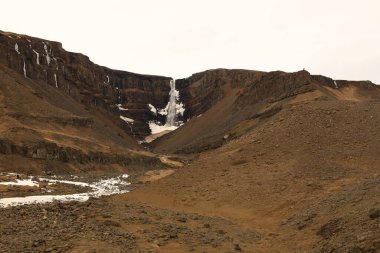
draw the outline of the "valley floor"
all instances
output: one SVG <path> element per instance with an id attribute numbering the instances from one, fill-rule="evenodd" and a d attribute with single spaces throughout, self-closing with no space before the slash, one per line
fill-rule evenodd
<path id="1" fill-rule="evenodd" d="M 297 202 L 289 200 L 285 201 L 268 200 L 268 205 L 255 202 L 232 205 L 217 202 L 216 195 L 205 189 L 204 193 L 208 195 L 208 199 L 197 198 L 196 188 L 182 186 L 196 193 L 174 197 L 151 192 L 143 187 L 126 194 L 107 197 L 93 198 L 86 202 L 74 202 L 26 205 L 0 209 L 1 221 L 0 252 L 215 252 L 378 252 L 380 244 L 379 231 L 379 212 L 369 212 L 370 208 L 379 204 L 372 201 L 380 195 L 380 175 L 375 175 L 358 183 L 345 182 L 335 186 L 343 189 L 320 197 L 316 196 Z"/>
<path id="2" fill-rule="evenodd" d="M 133 177 L 132 185 L 140 185 L 129 193 L 94 199 L 81 203 L 74 202 L 31 205 L 5 208 L 0 209 L 1 224 L 0 252 L 202 252 L 286 252 L 343 253 L 380 252 L 380 204 L 379 141 L 378 137 L 380 122 L 379 103 L 358 104 L 347 102 L 333 105 L 328 102 L 315 102 L 311 105 L 305 104 L 280 111 L 269 120 L 265 120 L 258 124 L 257 120 L 247 121 L 236 130 L 254 127 L 254 131 L 226 140 L 223 146 L 191 156 L 180 158 L 188 164 L 167 174 L 160 172 L 145 175 L 157 176 L 158 180 L 143 184 L 138 183 L 140 177 Z"/>

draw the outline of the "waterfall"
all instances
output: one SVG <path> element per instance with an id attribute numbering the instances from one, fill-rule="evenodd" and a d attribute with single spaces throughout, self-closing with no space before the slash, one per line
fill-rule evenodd
<path id="1" fill-rule="evenodd" d="M 177 107 L 177 103 L 176 101 L 178 96 L 178 92 L 175 88 L 175 80 L 171 80 L 170 83 L 170 87 L 169 100 L 167 112 L 166 122 L 166 126 L 174 126 L 176 122 Z"/>
<path id="2" fill-rule="evenodd" d="M 184 124 L 182 120 L 183 115 L 185 110 L 185 106 L 180 100 L 180 95 L 178 90 L 176 90 L 175 80 L 171 80 L 170 85 L 169 100 L 165 108 L 159 109 L 152 105 L 153 104 L 148 104 L 148 107 L 153 114 L 157 117 L 159 115 L 166 115 L 166 121 L 163 126 L 158 120 L 152 120 L 148 122 L 152 134 L 160 133 L 166 131 L 172 131 L 176 129 Z M 155 139 L 150 139 L 150 140 L 146 142 L 149 142 Z"/>

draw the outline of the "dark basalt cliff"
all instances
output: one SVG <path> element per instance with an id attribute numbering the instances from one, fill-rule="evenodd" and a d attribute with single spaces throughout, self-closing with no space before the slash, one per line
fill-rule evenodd
<path id="1" fill-rule="evenodd" d="M 150 131 L 147 123 L 151 120 L 157 120 L 163 122 L 165 118 L 157 116 L 150 111 L 148 104 L 151 104 L 157 108 L 164 108 L 168 102 L 171 78 L 167 77 L 136 74 L 124 71 L 114 70 L 94 64 L 87 56 L 77 53 L 68 52 L 63 49 L 61 43 L 49 41 L 37 38 L 0 31 L 0 63 L 14 70 L 27 78 L 37 81 L 44 82 L 68 94 L 85 105 L 91 110 L 95 110 L 110 118 L 130 134 L 138 138 L 148 135 Z M 133 119 L 133 123 L 123 121 L 120 116 Z"/>
<path id="2" fill-rule="evenodd" d="M 352 81 L 334 80 L 325 76 L 312 75 L 304 70 L 292 73 L 288 73 L 280 71 L 265 72 L 238 70 L 215 69 L 195 74 L 188 78 L 177 80 L 176 83 L 186 107 L 185 116 L 186 124 L 176 131 L 153 141 L 152 146 L 154 151 L 165 153 L 196 153 L 219 147 L 229 140 L 236 138 L 246 131 L 243 126 L 254 119 L 260 122 L 277 114 L 285 107 L 290 106 L 291 101 L 296 103 L 297 99 L 331 101 L 345 100 L 352 101 L 367 101 L 380 99 L 380 89 L 370 81 Z M 250 129 L 251 125 L 245 129 Z"/>
<path id="3" fill-rule="evenodd" d="M 214 69 L 216 70 L 209 70 L 194 74 L 188 78 L 180 79 L 176 80 L 176 86 L 179 91 L 181 99 L 185 103 L 186 110 L 183 118 L 188 119 L 194 116 L 197 116 L 203 113 L 213 106 L 218 101 L 223 98 L 226 92 L 231 89 L 244 87 L 260 79 L 265 73 L 263 72 L 247 70 Z"/>

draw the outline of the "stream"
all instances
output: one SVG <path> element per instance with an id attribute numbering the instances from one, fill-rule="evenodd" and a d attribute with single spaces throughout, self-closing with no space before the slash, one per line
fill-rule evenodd
<path id="1" fill-rule="evenodd" d="M 39 195 L 19 197 L 0 198 L 0 208 L 20 205 L 40 203 L 47 203 L 55 201 L 60 201 L 64 202 L 71 201 L 79 201 L 83 202 L 88 200 L 91 197 L 110 196 L 108 195 L 120 194 L 129 192 L 128 187 L 131 183 L 127 181 L 129 175 L 123 174 L 119 176 L 103 179 L 90 183 L 78 181 L 58 179 L 55 177 L 49 178 L 29 176 L 20 180 L 16 173 L 7 173 L 5 176 L 16 176 L 18 178 L 7 181 L 0 181 L 0 185 L 10 186 L 31 187 L 38 187 L 43 182 L 49 185 L 56 184 L 74 185 L 77 186 L 90 188 L 89 192 L 58 195 Z M 0 175 L 4 177 L 3 173 Z"/>

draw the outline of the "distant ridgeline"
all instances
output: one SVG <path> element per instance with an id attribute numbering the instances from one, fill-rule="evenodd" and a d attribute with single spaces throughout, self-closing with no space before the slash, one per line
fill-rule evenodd
<path id="1" fill-rule="evenodd" d="M 174 130 L 192 118 L 201 115 L 226 96 L 231 89 L 238 90 L 240 95 L 235 104 L 238 108 L 239 104 L 254 103 L 273 97 L 279 98 L 293 95 L 301 88 L 307 88 L 309 84 L 318 83 L 334 89 L 338 89 L 352 82 L 344 81 L 336 81 L 328 77 L 311 75 L 306 71 L 301 71 L 294 73 L 276 72 L 265 72 L 246 70 L 234 70 L 220 69 L 210 70 L 194 74 L 187 78 L 175 80 L 169 77 L 138 74 L 119 70 L 114 70 L 95 64 L 85 55 L 65 51 L 60 43 L 22 35 L 0 31 L 0 63 L 20 74 L 20 78 L 49 85 L 69 95 L 90 109 L 98 111 L 105 117 L 114 122 L 129 134 L 142 142 L 146 136 L 168 130 Z M 371 89 L 375 84 L 368 81 L 356 82 Z"/>

